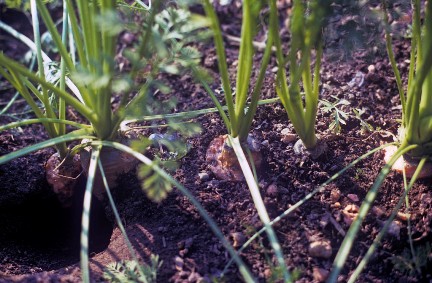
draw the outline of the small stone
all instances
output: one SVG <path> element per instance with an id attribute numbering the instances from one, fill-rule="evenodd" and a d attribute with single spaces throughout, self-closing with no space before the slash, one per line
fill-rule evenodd
<path id="1" fill-rule="evenodd" d="M 335 208 L 340 208 L 341 207 L 341 203 L 340 202 L 336 202 L 331 206 Z"/>
<path id="2" fill-rule="evenodd" d="M 296 135 L 289 130 L 291 129 L 285 128 L 281 131 L 281 141 L 284 143 L 289 143 L 294 141 L 295 139 L 296 141 Z"/>
<path id="3" fill-rule="evenodd" d="M 278 189 L 276 183 L 275 185 L 274 183 L 269 185 L 266 191 L 266 194 L 270 197 L 276 197 L 278 193 Z"/>
<path id="4" fill-rule="evenodd" d="M 202 277 L 199 273 L 195 272 L 192 272 L 189 276 L 187 282 L 204 282 Z"/>
<path id="5" fill-rule="evenodd" d="M 368 68 L 368 72 L 370 73 L 374 73 L 375 71 L 375 66 L 373 65 L 369 65 Z"/>
<path id="6" fill-rule="evenodd" d="M 175 264 L 175 268 L 179 271 L 182 271 L 183 269 L 184 264 L 184 260 L 181 257 L 177 256 L 176 256 L 174 260 Z"/>
<path id="7" fill-rule="evenodd" d="M 189 251 L 187 248 L 179 251 L 179 254 L 183 259 L 185 256 Z"/>
<path id="8" fill-rule="evenodd" d="M 272 274 L 272 273 L 271 269 L 267 268 L 264 270 L 264 276 L 266 279 L 270 279 Z"/>
<path id="9" fill-rule="evenodd" d="M 324 83 L 322 87 L 323 87 L 323 89 L 331 90 L 333 88 L 328 84 Z"/>
<path id="10" fill-rule="evenodd" d="M 333 189 L 335 190 L 332 190 L 330 194 L 330 198 L 332 202 L 337 202 L 339 199 L 341 194 L 339 190 L 337 189 Z"/>
<path id="11" fill-rule="evenodd" d="M 347 196 L 350 200 L 354 202 L 358 202 L 359 201 L 359 197 L 355 194 L 348 194 Z"/>
<path id="12" fill-rule="evenodd" d="M 349 205 L 347 205 L 343 211 L 344 221 L 347 225 L 351 225 L 357 216 L 359 211 L 359 207 L 357 205 L 351 204 Z"/>
<path id="13" fill-rule="evenodd" d="M 272 68 L 271 71 L 271 72 L 276 73 L 278 72 L 278 67 L 276 66 Z"/>
<path id="14" fill-rule="evenodd" d="M 265 140 L 261 142 L 261 145 L 265 147 L 268 147 L 270 145 L 268 140 Z"/>
<path id="15" fill-rule="evenodd" d="M 200 172 L 198 175 L 200 180 L 202 181 L 206 181 L 209 180 L 209 174 L 206 172 Z"/>
<path id="16" fill-rule="evenodd" d="M 403 212 L 398 212 L 397 214 L 397 218 L 400 220 L 404 221 L 408 221 L 409 218 L 410 220 L 410 214 L 402 213 Z"/>
<path id="17" fill-rule="evenodd" d="M 328 224 L 330 220 L 329 214 L 324 214 L 321 218 L 319 223 L 321 228 L 325 228 Z"/>
<path id="18" fill-rule="evenodd" d="M 238 248 L 242 246 L 245 243 L 246 239 L 242 232 L 234 232 L 230 234 L 231 238 L 232 238 L 233 244 L 232 244 L 234 248 Z"/>
<path id="19" fill-rule="evenodd" d="M 266 188 L 268 186 L 268 182 L 267 182 L 264 180 L 260 180 L 258 184 L 259 188 L 262 189 Z"/>
<path id="20" fill-rule="evenodd" d="M 394 220 L 390 225 L 388 229 L 388 234 L 398 239 L 399 241 L 400 237 L 400 230 L 402 225 L 400 221 Z"/>
<path id="21" fill-rule="evenodd" d="M 285 128 L 281 130 L 281 134 L 284 135 L 290 134 L 291 132 L 289 128 Z"/>
<path id="22" fill-rule="evenodd" d="M 329 273 L 329 271 L 325 269 L 317 267 L 313 267 L 313 277 L 315 281 L 319 282 L 323 282 L 327 280 Z"/>
<path id="23" fill-rule="evenodd" d="M 329 242 L 320 240 L 321 241 L 317 241 L 310 243 L 309 248 L 309 252 L 310 256 L 318 258 L 323 258 L 327 259 L 331 257 L 332 255 L 332 248 Z"/>

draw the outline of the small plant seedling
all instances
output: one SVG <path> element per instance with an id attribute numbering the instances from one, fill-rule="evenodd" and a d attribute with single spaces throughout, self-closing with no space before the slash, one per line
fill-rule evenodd
<path id="1" fill-rule="evenodd" d="M 412 253 L 409 249 L 405 249 L 401 255 L 391 257 L 391 260 L 394 265 L 394 268 L 407 275 L 413 275 L 417 273 L 420 273 L 422 269 L 426 268 L 428 264 L 432 262 L 432 250 L 431 245 L 429 242 L 424 245 L 422 245 L 416 248 L 415 257 L 412 257 Z"/>
<path id="2" fill-rule="evenodd" d="M 146 264 L 141 264 L 133 260 L 122 261 L 118 262 L 114 262 L 108 265 L 105 269 L 103 274 L 103 278 L 109 282 L 116 283 L 133 283 L 137 282 L 142 283 L 151 283 L 156 282 L 157 278 L 157 273 L 163 262 L 159 260 L 159 256 L 152 254 L 150 260 L 150 265 Z"/>
<path id="3" fill-rule="evenodd" d="M 355 118 L 360 121 L 361 131 L 363 133 L 372 132 L 374 131 L 374 127 L 368 123 L 361 117 L 366 111 L 367 110 L 363 109 L 353 108 L 352 110 L 354 113 L 354 118 Z"/>
<path id="4" fill-rule="evenodd" d="M 337 97 L 333 96 L 332 97 L 336 100 L 333 102 L 331 102 L 325 99 L 321 99 L 320 101 L 322 105 L 321 110 L 325 113 L 330 113 L 332 120 L 332 121 L 329 126 L 329 130 L 333 131 L 335 133 L 340 133 L 341 131 L 341 124 L 346 126 L 346 120 L 349 118 L 349 114 L 338 108 L 338 106 L 346 105 L 350 105 L 349 101 L 345 99 L 338 99 Z"/>
<path id="5" fill-rule="evenodd" d="M 360 109 L 354 108 L 352 109 L 353 115 L 341 109 L 340 110 L 340 106 L 346 106 L 351 105 L 349 101 L 345 99 L 340 99 L 334 96 L 331 96 L 336 100 L 333 102 L 328 101 L 330 100 L 322 99 L 320 100 L 321 106 L 321 110 L 325 113 L 330 113 L 330 118 L 331 116 L 332 121 L 329 126 L 329 130 L 333 131 L 335 133 L 340 133 L 342 129 L 342 125 L 346 125 L 348 119 L 353 118 L 359 121 L 362 133 L 373 132 L 375 128 L 367 122 L 361 117 L 366 111 L 365 109 Z"/>

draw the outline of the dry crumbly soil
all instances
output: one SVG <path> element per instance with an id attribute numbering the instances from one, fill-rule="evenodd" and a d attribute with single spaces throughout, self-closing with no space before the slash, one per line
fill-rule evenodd
<path id="1" fill-rule="evenodd" d="M 395 80 L 379 41 L 371 41 L 371 48 L 354 52 L 348 57 L 327 54 L 322 65 L 321 99 L 332 101 L 345 99 L 351 103 L 339 108 L 351 115 L 338 135 L 328 130 L 333 117 L 319 110 L 316 130 L 329 147 L 328 151 L 317 160 L 294 154 L 292 135 L 293 131 L 283 107 L 278 103 L 262 106 L 258 109 L 251 133 L 260 142 L 264 159 L 263 169 L 259 173 L 259 186 L 270 216 L 274 218 L 304 197 L 315 188 L 355 159 L 382 144 L 393 140 L 391 134 L 396 135 L 401 112 Z M 43 166 L 53 149 L 39 151 L 0 166 L 0 282 L 81 282 L 78 254 L 81 200 L 85 179 L 82 175 L 78 181 L 76 198 L 71 208 L 63 209 L 49 189 L 45 179 Z M 151 254 L 158 254 L 163 263 L 158 273 L 158 282 L 199 282 L 204 279 L 209 281 L 219 275 L 229 260 L 229 256 L 190 201 L 175 190 L 160 204 L 151 203 L 146 197 L 133 173 L 121 177 L 114 193 L 116 203 L 131 242 L 143 261 L 148 262 Z M 288 268 L 299 274 L 298 282 L 311 282 L 330 270 L 334 258 L 349 226 L 349 220 L 342 211 L 360 205 L 383 165 L 383 154 L 378 151 L 348 171 L 303 205 L 274 226 L 282 246 Z M 196 119 L 202 126 L 202 134 L 186 141 L 192 146 L 173 176 L 189 189 L 214 219 L 228 239 L 237 246 L 262 227 L 245 183 L 221 181 L 214 177 L 205 161 L 206 150 L 212 139 L 227 132 L 218 114 L 207 114 Z M 419 251 L 430 250 L 432 216 L 430 212 L 432 201 L 429 179 L 418 181 L 409 195 L 411 209 L 402 208 L 401 213 L 357 282 L 430 282 L 432 278 L 432 264 L 428 255 L 423 255 L 424 263 L 419 273 L 403 266 L 410 261 L 407 214 L 411 214 L 411 230 L 414 247 Z M 114 223 L 113 211 L 105 204 L 95 200 L 92 209 L 93 218 L 90 244 L 92 277 L 94 281 L 102 281 L 102 270 L 108 263 L 130 258 L 123 235 Z M 403 191 L 401 175 L 390 173 L 380 190 L 371 212 L 363 224 L 348 260 L 338 281 L 344 282 L 360 261 L 394 207 Z M 180 78 L 171 76 L 166 77 L 178 102 L 176 111 L 182 111 L 212 107 L 211 101 L 202 88 L 186 75 Z M 255 276 L 262 282 L 271 282 L 275 259 L 266 237 L 262 236 L 240 254 Z M 0 155 L 46 139 L 46 135 L 40 125 L 2 132 L 0 139 Z M 224 33 L 238 35 L 241 14 L 238 6 L 218 7 Z M 211 87 L 218 88 L 217 61 L 213 45 L 206 44 L 201 46 L 203 57 L 202 62 L 213 74 L 216 79 Z M 398 40 L 395 49 L 396 57 L 403 72 L 407 73 L 408 40 Z M 271 62 L 263 90 L 263 98 L 274 97 L 273 79 L 275 62 Z M 234 78 L 238 48 L 235 42 L 226 41 L 229 67 Z M 21 51 L 9 37 L 2 35 L 1 48 L 16 57 Z M 375 129 L 371 132 L 362 131 L 361 124 L 351 110 L 355 108 L 366 110 L 361 117 Z M 238 282 L 242 280 L 237 269 L 233 264 L 221 282 Z M 317 254 L 309 250 L 311 243 L 324 243 L 332 252 Z M 2 91 L 1 104 L 5 105 L 13 91 Z M 364 83 L 349 84 L 356 75 L 364 75 Z M 0 122 L 4 124 L 13 121 L 12 117 L 2 116 Z M 25 110 L 21 101 L 11 110 L 16 111 Z M 255 61 L 257 67 L 262 54 L 258 52 Z M 140 134 L 149 135 L 151 131 L 143 130 Z"/>

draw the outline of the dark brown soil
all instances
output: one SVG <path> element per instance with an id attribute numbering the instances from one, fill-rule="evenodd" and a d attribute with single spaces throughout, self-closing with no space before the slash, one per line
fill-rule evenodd
<path id="1" fill-rule="evenodd" d="M 258 109 L 251 133 L 261 144 L 264 161 L 259 177 L 261 192 L 271 217 L 276 217 L 342 168 L 363 154 L 392 139 L 389 133 L 396 134 L 401 111 L 395 81 L 388 61 L 382 53 L 370 56 L 380 45 L 372 40 L 369 49 L 358 50 L 348 59 L 344 56 L 336 58 L 328 52 L 323 62 L 321 99 L 332 101 L 345 98 L 350 104 L 339 108 L 351 114 L 338 135 L 329 130 L 332 117 L 320 110 L 318 116 L 317 131 L 330 150 L 316 160 L 295 154 L 293 148 L 295 141 L 287 138 L 287 133 L 294 133 L 282 105 L 278 103 L 262 106 Z M 53 150 L 49 149 L 33 153 L 0 166 L 0 282 L 81 282 L 78 256 L 81 202 L 85 180 L 83 176 L 77 186 L 74 205 L 68 209 L 62 208 L 45 181 L 43 166 Z M 227 253 L 188 199 L 175 190 L 160 204 L 153 203 L 146 198 L 135 175 L 131 173 L 122 177 L 114 193 L 114 198 L 132 244 L 144 262 L 149 262 L 150 254 L 158 254 L 163 263 L 158 273 L 158 282 L 209 282 L 220 274 L 229 260 Z M 360 205 L 383 165 L 383 154 L 379 152 L 360 163 L 275 226 L 289 269 L 299 273 L 298 282 L 313 282 L 314 270 L 329 271 L 350 223 L 343 211 L 350 205 Z M 173 176 L 192 192 L 218 224 L 225 236 L 231 240 L 250 236 L 262 227 L 246 184 L 242 182 L 219 181 L 213 176 L 206 161 L 206 152 L 211 140 L 227 132 L 218 114 L 207 114 L 196 119 L 202 126 L 202 134 L 187 141 L 192 147 Z M 407 222 L 401 214 L 394 226 L 393 232 L 387 235 L 358 282 L 430 282 L 432 278 L 432 261 L 429 253 L 422 257 L 425 261 L 420 273 L 402 267 L 402 263 L 410 260 Z M 110 207 L 94 200 L 90 250 L 93 281 L 101 281 L 102 270 L 111 262 L 130 258 L 123 235 L 114 224 L 114 218 Z M 339 281 L 344 282 L 360 261 L 394 207 L 403 191 L 403 181 L 400 175 L 391 172 L 380 190 L 374 208 L 363 224 Z M 432 237 L 432 225 L 430 180 L 418 181 L 409 195 L 411 210 L 402 207 L 401 213 L 411 213 L 412 234 L 415 249 L 430 251 Z M 176 111 L 183 111 L 213 107 L 209 97 L 189 76 L 167 78 L 178 101 Z M 240 255 L 260 282 L 270 281 L 275 260 L 266 236 L 262 236 Z M 2 132 L 0 139 L 0 155 L 46 139 L 46 135 L 40 125 Z M 224 32 L 238 36 L 240 8 L 234 5 L 219 8 Z M 202 45 L 203 63 L 215 76 L 214 88 L 218 88 L 217 61 L 212 44 Z M 310 242 L 325 241 L 331 245 L 332 255 L 328 258 L 313 257 L 309 252 Z M 398 40 L 395 48 L 396 56 L 402 71 L 406 73 L 409 44 L 407 40 Z M 234 42 L 226 41 L 229 66 L 234 77 L 238 48 Z M 272 62 L 262 92 L 264 98 L 274 97 Z M 351 110 L 355 108 L 366 110 L 361 118 L 375 129 L 371 132 L 363 131 L 360 123 Z M 241 278 L 234 264 L 221 282 L 240 282 Z M 349 85 L 356 74 L 364 75 L 364 83 Z M 3 106 L 13 92 L 6 90 L 0 100 Z M 24 104 L 17 103 L 11 111 L 21 112 Z M 4 125 L 14 119 L 3 115 L 0 121 Z M 0 43 L 3 51 L 11 47 L 7 40 Z M 257 67 L 260 55 L 258 51 L 256 61 Z M 150 131 L 141 131 L 147 136 Z"/>

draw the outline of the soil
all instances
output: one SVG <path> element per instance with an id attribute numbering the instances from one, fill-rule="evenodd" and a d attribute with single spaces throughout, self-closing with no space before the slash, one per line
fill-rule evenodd
<path id="1" fill-rule="evenodd" d="M 324 58 L 321 74 L 322 86 L 321 98 L 332 102 L 343 99 L 350 103 L 339 108 L 351 115 L 338 134 L 328 129 L 333 117 L 319 109 L 316 131 L 328 146 L 327 152 L 315 160 L 306 155 L 295 155 L 293 147 L 296 140 L 291 138 L 294 131 L 281 104 L 275 103 L 259 107 L 250 133 L 262 144 L 263 166 L 259 173 L 260 189 L 271 218 L 279 215 L 356 158 L 392 139 L 397 133 L 401 111 L 395 80 L 382 48 L 382 41 L 371 41 L 368 49 L 355 50 L 348 59 L 345 55 L 338 58 L 329 49 Z M 75 198 L 71 207 L 63 208 L 45 180 L 44 164 L 54 150 L 46 148 L 0 166 L 0 282 L 80 282 L 79 253 L 80 214 L 85 178 L 81 176 L 76 187 Z M 149 263 L 151 253 L 158 255 L 163 262 L 158 272 L 158 282 L 209 282 L 220 274 L 229 260 L 229 256 L 190 201 L 175 189 L 160 205 L 147 199 L 134 172 L 121 176 L 113 195 L 131 243 L 143 261 Z M 287 266 L 298 275 L 298 282 L 312 282 L 329 271 L 350 223 L 349 212 L 356 211 L 383 166 L 383 153 L 377 152 L 345 173 L 293 213 L 275 225 L 276 232 L 282 246 Z M 203 128 L 201 135 L 188 139 L 190 149 L 173 176 L 191 191 L 214 219 L 228 239 L 237 245 L 262 227 L 245 182 L 220 181 L 212 174 L 206 161 L 206 150 L 213 139 L 227 133 L 218 114 L 206 114 L 195 119 Z M 358 282 L 430 282 L 432 278 L 432 261 L 430 257 L 431 229 L 432 225 L 430 179 L 417 181 L 409 196 L 411 209 L 404 207 Z M 93 198 L 90 243 L 92 280 L 103 281 L 102 271 L 110 263 L 131 258 L 123 236 L 115 224 L 112 212 L 108 205 Z M 344 282 L 360 261 L 394 207 L 403 191 L 402 175 L 390 173 L 379 192 L 373 208 L 363 224 L 348 260 L 338 281 Z M 176 112 L 213 107 L 211 100 L 201 87 L 195 84 L 190 76 L 179 77 L 165 76 L 178 102 Z M 242 252 L 242 258 L 260 282 L 271 282 L 275 260 L 266 236 L 261 236 Z M 40 125 L 1 132 L 0 154 L 3 155 L 47 138 Z M 218 8 L 224 32 L 238 37 L 241 9 L 236 3 Z M 212 72 L 215 80 L 211 87 L 218 88 L 217 63 L 213 46 L 208 43 L 199 46 L 203 55 L 202 63 Z M 411 230 L 414 247 L 423 254 L 423 264 L 419 273 L 403 264 L 412 264 L 409 249 L 407 213 L 411 215 Z M 400 39 L 394 42 L 396 58 L 403 73 L 407 72 L 409 40 Z M 2 33 L 1 49 L 17 59 L 26 49 Z M 234 78 L 238 47 L 235 42 L 226 40 L 227 61 Z M 273 79 L 275 62 L 272 60 L 262 92 L 264 98 L 275 97 Z M 232 265 L 221 282 L 238 282 L 242 280 L 236 267 Z M 363 130 L 361 121 L 352 113 L 354 108 L 366 110 L 361 119 L 373 127 L 373 131 Z M 309 249 L 311 243 L 325 243 L 326 253 L 317 255 Z M 5 124 L 30 114 L 16 116 L 6 115 L 0 117 L 1 124 Z M 13 94 L 11 90 L 2 90 L 1 105 L 5 105 Z M 26 110 L 23 103 L 18 101 L 8 113 L 17 113 Z M 257 67 L 262 53 L 257 52 L 255 63 Z M 20 22 L 8 17 L 9 21 L 19 26 Z M 150 135 L 150 130 L 142 130 L 139 134 Z"/>

